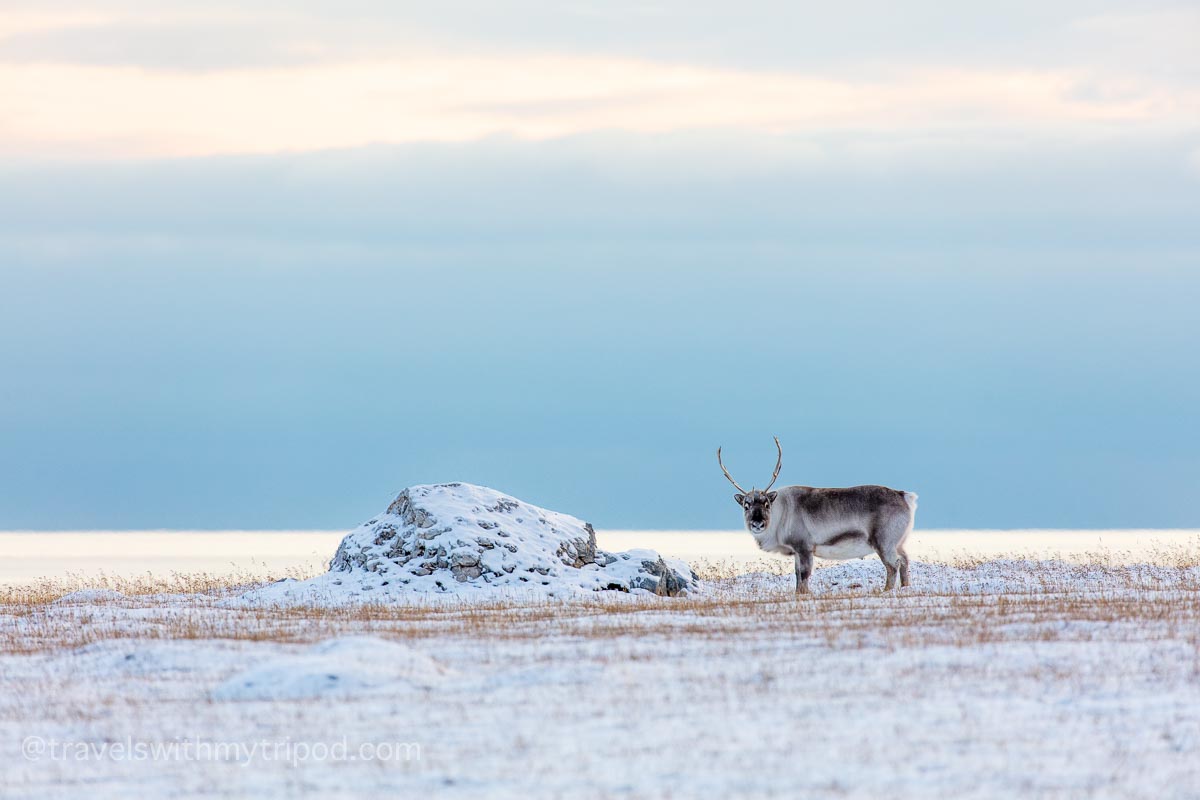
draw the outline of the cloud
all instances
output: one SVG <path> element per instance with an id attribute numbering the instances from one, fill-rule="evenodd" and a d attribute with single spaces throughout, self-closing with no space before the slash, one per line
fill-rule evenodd
<path id="1" fill-rule="evenodd" d="M 570 261 L 614 241 L 634 250 L 670 241 L 706 252 L 712 243 L 852 248 L 874 253 L 911 248 L 951 249 L 965 243 L 1014 250 L 1063 245 L 1087 250 L 1135 246 L 1146 252 L 1200 246 L 1194 221 L 1200 187 L 1181 167 L 1196 146 L 1188 138 L 1114 142 L 1085 149 L 1050 140 L 994 143 L 984 158 L 969 150 L 956 152 L 937 140 L 913 141 L 902 155 L 873 152 L 882 147 L 867 138 L 853 143 L 835 136 L 794 141 L 748 133 L 637 135 L 608 133 L 543 142 L 495 138 L 479 142 L 379 146 L 321 153 L 55 165 L 9 165 L 0 171 L 0 251 L 8 247 L 7 264 L 19 253 L 54 253 L 86 262 L 105 253 L 130 253 L 162 262 L 222 260 L 221 253 L 240 253 L 254 260 L 270 260 L 281 251 L 298 258 L 388 259 L 393 247 L 428 254 L 469 251 L 494 264 L 511 245 L 525 253 L 551 252 Z"/>
<path id="2" fill-rule="evenodd" d="M 84 8 L 55 10 L 50 8 L 38 11 L 31 11 L 27 8 L 6 8 L 6 4 L 0 0 L 0 49 L 1 52 L 5 41 L 27 35 L 45 34 L 59 30 L 82 26 L 98 27 L 102 25 L 114 23 L 119 19 L 105 13 Z"/>
<path id="3" fill-rule="evenodd" d="M 1077 21 L 1068 33 L 1080 49 L 1087 44 L 1112 70 L 1147 75 L 1158 79 L 1196 86 L 1200 79 L 1200 10 L 1194 6 L 1145 7 L 1134 11 L 1122 9 L 1086 17 Z"/>
<path id="4" fill-rule="evenodd" d="M 973 70 L 1099 68 L 1120 48 L 1123 70 L 1160 63 L 1165 47 L 1172 60 L 1196 66 L 1199 58 L 1188 37 L 1196 31 L 1196 10 L 1177 0 L 1144 0 L 1133 10 L 1122 0 L 1013 0 L 1000 6 L 917 0 L 899 4 L 885 0 L 846 0 L 835 5 L 815 0 L 661 0 L 652 4 L 636 0 L 587 0 L 565 3 L 548 0 L 513 0 L 503 3 L 453 0 L 431 3 L 412 0 L 261 0 L 250 7 L 235 0 L 215 0 L 201 5 L 174 0 L 42 0 L 46 13 L 103 16 L 105 26 L 87 31 L 64 31 L 74 50 L 44 31 L 42 57 L 70 62 L 78 58 L 151 68 L 188 69 L 197 65 L 193 48 L 185 46 L 177 57 L 145 40 L 152 19 L 167 37 L 179 39 L 189 25 L 200 31 L 226 26 L 255 28 L 262 55 L 232 47 L 226 66 L 268 65 L 270 53 L 294 64 L 293 46 L 300 40 L 347 59 L 395 57 L 414 44 L 478 53 L 561 53 L 738 68 L 812 72 L 864 77 L 900 66 L 955 65 Z M 210 45 L 203 69 L 220 62 L 220 49 Z M 29 3 L 0 0 L 0 7 L 27 8 Z M 129 48 L 109 47 L 104 40 L 129 43 Z"/>
<path id="5" fill-rule="evenodd" d="M 901 71 L 886 80 L 830 79 L 795 73 L 723 69 L 637 60 L 558 55 L 491 56 L 415 51 L 399 59 L 195 73 L 147 72 L 133 68 L 42 64 L 0 65 L 0 91 L 7 99 L 0 116 L 0 156 L 177 156 L 317 150 L 383 143 L 474 140 L 501 134 L 539 141 L 606 129 L 645 133 L 722 129 L 784 134 L 869 130 L 881 135 L 920 133 L 969 137 L 981 132 L 1085 134 L 1096 129 L 1171 131 L 1193 128 L 1200 115 L 1200 92 L 1143 84 L 1103 92 L 1104 78 L 1063 72 L 991 71 L 952 69 Z"/>
<path id="6" fill-rule="evenodd" d="M 2 0 L 17 11 L 0 17 L 0 157 L 150 157 L 303 151 L 422 141 L 466 141 L 501 135 L 544 140 L 607 130 L 646 133 L 725 130 L 793 136 L 874 134 L 877 147 L 897 153 L 913 138 L 962 143 L 1055 135 L 1087 142 L 1135 133 L 1175 134 L 1200 128 L 1200 49 L 1190 46 L 1200 29 L 1200 12 L 1169 2 L 1147 2 L 1134 11 L 1118 2 L 1016 0 L 999 10 L 922 0 L 900 5 L 874 0 L 850 0 L 834 9 L 815 2 L 667 0 L 651 5 L 624 0 L 564 4 L 538 0 L 492 5 L 463 0 L 438 3 L 302 0 L 267 0 L 254 6 L 219 0 L 200 7 L 175 0 L 46 0 L 35 14 Z"/>
<path id="7" fill-rule="evenodd" d="M 236 70 L 259 67 L 278 67 L 322 61 L 338 57 L 338 48 L 284 25 L 273 26 L 270 35 L 264 35 L 265 24 L 251 21 L 148 23 L 132 22 L 47 26 L 12 33 L 0 40 L 0 61 L 12 64 L 57 64 L 111 66 L 134 66 L 147 70 L 183 71 Z"/>

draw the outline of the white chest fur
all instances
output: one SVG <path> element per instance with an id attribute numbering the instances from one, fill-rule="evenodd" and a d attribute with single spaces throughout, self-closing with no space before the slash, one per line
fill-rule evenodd
<path id="1" fill-rule="evenodd" d="M 766 530 L 760 532 L 750 531 L 760 549 L 766 552 L 789 554 L 793 552 L 791 548 L 784 545 L 780 542 L 778 537 L 779 531 L 775 526 L 768 526 Z"/>

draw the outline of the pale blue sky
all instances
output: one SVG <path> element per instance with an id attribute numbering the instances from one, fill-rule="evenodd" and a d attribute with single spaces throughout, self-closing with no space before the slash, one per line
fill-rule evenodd
<path id="1" fill-rule="evenodd" d="M 734 528 L 741 520 L 713 456 L 718 443 L 744 486 L 770 477 L 775 433 L 786 447 L 782 482 L 827 485 L 880 482 L 920 492 L 924 527 L 1198 527 L 1200 352 L 1200 131 L 1196 56 L 1177 42 L 1200 18 L 1185 6 L 1088 3 L 1018 4 L 998 22 L 973 11 L 942 18 L 918 4 L 905 24 L 879 25 L 861 8 L 803 18 L 774 6 L 643 6 L 615 18 L 612 5 L 509 9 L 537 25 L 489 25 L 485 7 L 358 5 L 335 16 L 320 4 L 264 6 L 259 20 L 216 3 L 206 19 L 115 2 L 17 7 L 15 28 L 0 27 L 0 89 L 47 69 L 62 82 L 0 114 L 0 528 L 345 528 L 373 515 L 404 485 L 453 479 L 483 483 L 610 528 Z M 316 92 L 346 80 L 343 117 L 283 96 L 263 122 L 252 107 L 221 106 L 230 91 L 268 92 L 277 72 Z M 203 114 L 156 118 L 152 100 L 180 94 Z M 436 98 L 405 82 L 414 76 L 446 81 Z M 94 89 L 97 111 L 67 102 Z"/>

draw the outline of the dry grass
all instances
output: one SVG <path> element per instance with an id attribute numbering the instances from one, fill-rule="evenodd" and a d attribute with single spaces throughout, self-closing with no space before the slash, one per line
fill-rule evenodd
<path id="1" fill-rule="evenodd" d="M 0 607 L 46 605 L 74 592 L 90 589 L 112 591 L 131 597 L 163 595 L 194 595 L 225 596 L 236 594 L 286 578 L 302 580 L 313 576 L 324 570 L 324 565 L 309 564 L 285 570 L 280 574 L 270 574 L 253 568 L 222 573 L 196 572 L 145 573 L 138 575 L 112 575 L 102 572 L 85 574 L 68 572 L 59 576 L 43 578 L 26 584 L 0 585 Z"/>
<path id="2" fill-rule="evenodd" d="M 1016 553 L 1001 556 L 980 554 L 964 551 L 950 554 L 948 558 L 933 561 L 964 569 L 977 567 L 987 562 L 1002 559 L 1037 561 L 1053 561 L 1070 563 L 1085 567 L 1106 568 L 1116 569 L 1137 564 L 1146 564 L 1183 569 L 1200 566 L 1200 536 L 1193 536 L 1187 539 L 1167 544 L 1157 544 L 1138 551 L 1101 547 L 1081 553 L 1072 553 L 1035 551 Z"/>
<path id="3" fill-rule="evenodd" d="M 1117 554 L 1102 552 L 1071 565 L 1038 561 L 1012 566 L 1031 581 L 1024 590 L 999 593 L 968 593 L 922 588 L 887 595 L 856 585 L 796 598 L 776 576 L 790 573 L 790 561 L 764 558 L 760 563 L 703 562 L 696 569 L 713 590 L 682 599 L 604 593 L 566 600 L 540 600 L 427 598 L 408 603 L 253 608 L 221 602 L 266 582 L 259 573 L 178 573 L 132 577 L 69 575 L 25 585 L 0 587 L 0 650 L 18 654 L 77 647 L 105 639 L 225 639 L 305 643 L 353 632 L 405 639 L 448 637 L 535 639 L 550 636 L 585 640 L 624 637 L 647 641 L 670 637 L 719 637 L 734 642 L 746 635 L 800 637 L 840 647 L 905 647 L 935 644 L 963 647 L 995 642 L 1089 639 L 1102 631 L 1105 638 L 1178 637 L 1200 644 L 1200 546 L 1199 542 L 1163 550 L 1153 559 L 1161 566 L 1148 578 L 1144 568 L 1128 564 Z M 110 590 L 121 594 L 77 603 L 60 599 L 80 589 Z M 961 558 L 948 565 L 967 570 L 984 566 L 984 559 Z M 320 568 L 314 566 L 277 577 L 306 578 Z M 1074 582 L 1072 576 L 1086 573 L 1094 580 Z"/>
<path id="4" fill-rule="evenodd" d="M 175 575 L 164 579 L 114 580 L 102 586 L 126 595 L 79 604 L 53 602 L 69 584 L 50 582 L 8 589 L 0 598 L 0 649 L 12 654 L 82 646 L 105 639 L 225 639 L 303 643 L 355 632 L 401 639 L 462 637 L 503 639 L 660 640 L 664 637 L 715 637 L 734 642 L 745 636 L 801 637 L 838 647 L 974 646 L 993 642 L 1106 639 L 1183 638 L 1200 645 L 1200 589 L 1193 578 L 1149 587 L 1121 580 L 1123 567 L 1110 568 L 1114 579 L 1101 590 L 1071 591 L 1048 579 L 1044 588 L 1000 594 L 907 591 L 888 595 L 868 590 L 829 591 L 797 598 L 773 580 L 748 589 L 744 578 L 731 590 L 729 566 L 706 565 L 706 576 L 719 591 L 680 599 L 606 594 L 567 600 L 522 600 L 464 601 L 435 598 L 407 604 L 369 604 L 335 607 L 307 606 L 261 608 L 227 607 L 219 602 L 250 585 L 241 576 Z"/>

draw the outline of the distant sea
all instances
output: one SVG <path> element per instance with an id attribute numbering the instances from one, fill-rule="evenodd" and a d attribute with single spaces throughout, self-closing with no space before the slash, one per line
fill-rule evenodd
<path id="1" fill-rule="evenodd" d="M 244 574 L 248 576 L 280 575 L 290 570 L 323 571 L 345 531 L 180 531 L 122 531 L 0 532 L 0 583 L 27 583 L 41 578 L 103 574 L 114 576 L 161 575 L 180 573 Z M 1102 552 L 1114 562 L 1155 561 L 1163 552 L 1183 547 L 1200 550 L 1200 530 L 917 530 L 910 537 L 908 549 L 913 559 L 1014 555 L 1085 560 L 1091 554 Z M 747 564 L 764 559 L 785 559 L 760 552 L 747 531 L 642 531 L 622 530 L 597 532 L 600 547 L 611 550 L 646 548 L 689 560 L 723 561 Z"/>

